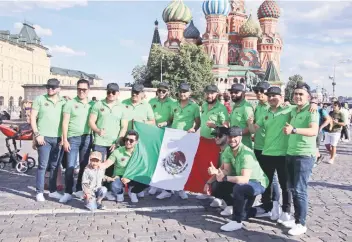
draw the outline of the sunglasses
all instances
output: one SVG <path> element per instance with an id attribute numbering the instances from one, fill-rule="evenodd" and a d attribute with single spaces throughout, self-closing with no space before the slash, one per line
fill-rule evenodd
<path id="1" fill-rule="evenodd" d="M 132 139 L 125 138 L 124 141 L 126 142 L 128 142 L 132 144 L 136 141 L 133 139 Z"/>
<path id="2" fill-rule="evenodd" d="M 261 88 L 262 89 L 258 89 L 254 91 L 255 94 L 259 94 L 259 93 L 263 94 L 265 91 L 265 90 Z"/>
<path id="3" fill-rule="evenodd" d="M 107 95 L 111 95 L 109 94 L 115 95 L 116 93 L 116 91 L 114 91 L 108 90 L 107 93 Z"/>
<path id="4" fill-rule="evenodd" d="M 230 94 L 233 95 L 233 94 L 237 95 L 242 92 L 238 91 L 231 91 Z"/>
<path id="5" fill-rule="evenodd" d="M 179 90 L 179 93 L 186 93 L 190 91 L 184 90 Z"/>
<path id="6" fill-rule="evenodd" d="M 56 90 L 54 89 L 58 88 L 58 86 L 50 85 L 46 85 L 46 89 L 50 90 L 48 89 Z"/>
<path id="7" fill-rule="evenodd" d="M 139 95 L 141 93 L 138 91 L 132 91 L 132 95 Z"/>
<path id="8" fill-rule="evenodd" d="M 217 134 L 219 135 L 216 135 L 216 138 L 220 139 L 225 135 L 221 134 Z"/>
<path id="9" fill-rule="evenodd" d="M 80 92 L 87 92 L 88 89 L 81 88 L 77 88 L 77 91 Z"/>
<path id="10" fill-rule="evenodd" d="M 166 90 L 158 89 L 157 92 L 159 93 L 163 93 L 164 94 L 168 91 Z"/>
<path id="11" fill-rule="evenodd" d="M 305 94 L 303 93 L 299 93 L 295 92 L 294 95 L 297 96 L 303 96 Z"/>

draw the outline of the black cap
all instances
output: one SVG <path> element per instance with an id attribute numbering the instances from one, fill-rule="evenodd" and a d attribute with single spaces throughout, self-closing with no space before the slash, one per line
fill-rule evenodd
<path id="1" fill-rule="evenodd" d="M 264 81 L 262 82 L 258 82 L 256 86 L 252 88 L 254 89 L 252 90 L 261 90 L 259 89 L 268 90 L 270 86 L 271 85 L 267 82 L 264 82 Z"/>
<path id="2" fill-rule="evenodd" d="M 233 127 L 230 127 L 228 131 L 228 135 L 233 137 L 242 136 L 242 129 L 240 127 L 236 126 L 231 126 Z"/>
<path id="3" fill-rule="evenodd" d="M 213 84 L 206 86 L 204 90 L 205 93 L 214 92 L 218 92 L 219 91 L 217 86 Z"/>
<path id="4" fill-rule="evenodd" d="M 169 84 L 165 82 L 162 82 L 158 84 L 157 88 L 161 88 L 169 90 Z"/>
<path id="5" fill-rule="evenodd" d="M 132 87 L 132 91 L 135 92 L 142 92 L 144 90 L 144 86 L 141 84 L 134 84 Z"/>
<path id="6" fill-rule="evenodd" d="M 229 128 L 225 127 L 216 127 L 212 133 L 210 134 L 216 136 L 224 135 L 228 135 Z"/>
<path id="7" fill-rule="evenodd" d="M 119 85 L 116 83 L 109 83 L 107 86 L 107 90 L 113 91 L 117 91 L 118 93 L 119 89 Z"/>
<path id="8" fill-rule="evenodd" d="M 179 90 L 186 91 L 190 91 L 191 90 L 189 84 L 185 83 L 181 83 L 179 86 Z"/>
<path id="9" fill-rule="evenodd" d="M 297 89 L 301 89 L 306 90 L 309 94 L 310 96 L 310 86 L 308 84 L 304 83 L 297 83 L 297 84 L 294 89 L 296 90 Z"/>
<path id="10" fill-rule="evenodd" d="M 60 85 L 60 81 L 58 79 L 54 78 L 50 79 L 47 81 L 46 87 L 47 86 L 54 86 L 58 87 Z"/>
<path id="11" fill-rule="evenodd" d="M 267 95 L 271 94 L 276 95 L 281 95 L 282 91 L 281 93 L 281 88 L 276 86 L 273 86 L 269 88 L 265 94 Z"/>
<path id="12" fill-rule="evenodd" d="M 232 91 L 245 91 L 245 88 L 243 84 L 236 83 L 232 85 L 230 89 L 227 90 L 231 92 Z"/>

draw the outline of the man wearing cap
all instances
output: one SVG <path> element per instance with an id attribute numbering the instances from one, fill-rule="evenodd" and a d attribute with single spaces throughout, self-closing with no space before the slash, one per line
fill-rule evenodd
<path id="1" fill-rule="evenodd" d="M 268 179 L 262 170 L 254 154 L 253 150 L 241 143 L 242 135 L 242 128 L 235 126 L 229 127 L 228 138 L 228 145 L 223 154 L 222 161 L 224 166 L 223 169 L 217 169 L 209 166 L 209 173 L 216 176 L 217 182 L 226 182 L 233 183 L 233 198 L 232 202 L 233 206 L 233 210 L 232 221 L 221 227 L 221 230 L 226 231 L 234 231 L 242 228 L 242 221 L 246 220 L 253 215 L 253 210 L 255 210 L 252 206 L 255 200 L 256 196 L 262 194 L 269 183 Z"/>
<path id="2" fill-rule="evenodd" d="M 156 124 L 159 128 L 169 126 L 171 125 L 171 116 L 172 106 L 175 102 L 175 100 L 170 97 L 169 96 L 169 84 L 165 82 L 163 82 L 158 84 L 156 93 L 158 97 L 152 98 L 149 102 L 149 103 L 153 110 L 155 118 Z M 157 191 L 158 189 L 154 187 L 150 187 L 149 194 L 154 195 Z"/>
<path id="3" fill-rule="evenodd" d="M 125 116 L 129 123 L 128 124 L 128 130 L 134 129 L 133 128 L 133 121 L 136 121 L 146 123 L 151 125 L 155 125 L 155 119 L 153 111 L 149 103 L 143 100 L 144 94 L 144 86 L 141 84 L 135 84 L 132 86 L 131 93 L 131 98 L 126 99 L 121 103 L 124 105 L 125 109 Z"/>
<path id="4" fill-rule="evenodd" d="M 172 116 L 172 121 L 171 128 L 184 130 L 191 133 L 195 133 L 199 129 L 200 125 L 200 117 L 199 106 L 194 102 L 190 100 L 191 91 L 190 86 L 186 83 L 180 83 L 178 95 L 179 100 L 173 104 L 171 116 Z M 158 199 L 162 199 L 170 197 L 172 195 L 171 191 L 162 191 L 157 197 Z M 183 199 L 187 199 L 188 195 L 183 191 L 179 191 L 179 196 Z"/>
<path id="5" fill-rule="evenodd" d="M 286 156 L 288 137 L 282 132 L 282 128 L 290 121 L 291 113 L 294 106 L 290 106 L 283 105 L 283 100 L 280 87 L 272 86 L 266 91 L 265 95 L 267 96 L 270 108 L 259 117 L 255 118 L 255 124 L 253 124 L 253 118 L 248 119 L 248 126 L 251 132 L 257 132 L 262 128 L 265 132 L 262 153 L 259 160 L 261 167 L 265 173 L 269 180 L 269 185 L 262 196 L 262 205 L 256 208 L 257 209 L 256 216 L 258 217 L 271 216 L 271 220 L 276 220 L 280 223 L 290 220 L 290 213 L 292 196 L 287 186 L 286 161 Z M 271 186 L 273 182 L 275 170 L 277 173 L 282 192 L 283 203 L 282 208 L 283 211 L 280 216 L 279 205 L 280 194 L 277 185 L 275 185 L 273 195 L 271 191 Z"/>
<path id="6" fill-rule="evenodd" d="M 106 98 L 102 100 L 95 103 L 91 110 L 89 121 L 89 125 L 94 133 L 93 151 L 98 151 L 102 153 L 103 161 L 107 158 L 115 148 L 115 147 L 119 145 L 120 141 L 124 136 L 127 130 L 128 123 L 124 115 L 125 108 L 118 100 L 119 92 L 119 88 L 118 84 L 114 83 L 107 84 L 107 94 Z M 106 175 L 110 177 L 113 173 L 113 166 L 106 170 Z M 114 199 L 109 192 L 106 197 L 110 200 Z"/>
<path id="7" fill-rule="evenodd" d="M 292 192 L 295 211 L 295 219 L 283 223 L 284 227 L 292 228 L 287 232 L 291 235 L 299 235 L 304 233 L 307 231 L 306 222 L 306 218 L 308 211 L 308 198 L 307 189 L 308 181 L 312 171 L 316 153 L 316 138 L 319 128 L 318 112 L 310 113 L 309 111 L 310 89 L 309 85 L 303 83 L 297 85 L 294 91 L 294 102 L 296 106 L 291 113 L 291 121 L 283 128 L 283 132 L 288 136 L 288 145 L 286 158 L 288 175 L 288 185 Z"/>
<path id="8" fill-rule="evenodd" d="M 67 156 L 67 163 L 65 171 L 65 194 L 60 200 L 60 202 L 65 203 L 72 199 L 74 177 L 73 179 L 75 166 L 78 156 L 80 167 L 76 187 L 76 191 L 75 195 L 83 199 L 83 195 L 81 182 L 83 173 L 85 168 L 88 163 L 92 140 L 91 134 L 91 130 L 88 124 L 89 120 L 89 115 L 94 102 L 89 102 L 88 97 L 90 85 L 88 80 L 80 79 L 77 83 L 77 96 L 65 104 L 63 111 L 63 121 L 62 125 L 63 135 L 63 147 Z"/>
<path id="9" fill-rule="evenodd" d="M 233 84 L 229 90 L 230 94 L 231 94 L 231 98 L 234 103 L 232 112 L 230 116 L 230 126 L 237 126 L 241 128 L 242 128 L 242 136 L 243 134 L 242 140 L 243 144 L 252 149 L 253 147 L 250 133 L 247 126 L 247 121 L 249 117 L 253 117 L 254 115 L 254 111 L 252 106 L 249 102 L 245 100 L 245 87 L 243 84 L 235 83 L 237 84 Z"/>
<path id="10" fill-rule="evenodd" d="M 49 197 L 59 199 L 63 196 L 55 190 L 57 190 L 56 182 L 60 159 L 62 127 L 62 110 L 66 102 L 63 98 L 59 96 L 60 88 L 59 86 L 60 82 L 56 79 L 49 79 L 46 85 L 47 94 L 39 96 L 33 102 L 31 114 L 31 123 L 38 151 L 38 166 L 36 178 L 36 193 L 37 191 L 36 200 L 43 203 L 45 199 L 43 195 L 44 189 L 45 172 L 47 167 L 50 166 L 49 189 Z"/>
<path id="11" fill-rule="evenodd" d="M 228 125 L 229 118 L 227 110 L 225 106 L 219 102 L 217 98 L 218 94 L 218 89 L 216 85 L 212 84 L 205 87 L 204 91 L 205 93 L 205 98 L 206 102 L 202 106 L 202 110 L 200 118 L 201 119 L 200 134 L 203 137 L 210 139 L 215 138 L 215 137 L 212 133 L 216 127 L 224 126 L 227 127 Z"/>

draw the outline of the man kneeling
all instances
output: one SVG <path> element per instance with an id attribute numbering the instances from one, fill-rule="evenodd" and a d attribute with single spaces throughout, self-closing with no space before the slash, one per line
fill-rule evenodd
<path id="1" fill-rule="evenodd" d="M 246 220 L 253 215 L 255 215 L 254 209 L 252 206 L 255 200 L 256 196 L 262 194 L 268 185 L 268 179 L 262 170 L 253 151 L 241 143 L 242 137 L 242 129 L 236 126 L 234 126 L 229 129 L 228 138 L 228 146 L 225 150 L 222 156 L 222 162 L 224 166 L 224 169 L 217 169 L 213 167 L 209 167 L 208 171 L 214 175 L 216 175 L 217 182 L 227 182 L 234 183 L 233 192 L 233 210 L 232 221 L 221 227 L 221 230 L 226 231 L 234 231 L 242 228 L 242 221 Z M 232 176 L 228 176 L 228 174 L 235 174 Z"/>

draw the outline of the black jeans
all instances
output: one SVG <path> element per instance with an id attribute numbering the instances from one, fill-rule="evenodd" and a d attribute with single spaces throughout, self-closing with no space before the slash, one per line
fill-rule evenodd
<path id="1" fill-rule="evenodd" d="M 229 207 L 233 202 L 233 196 L 232 198 L 233 186 L 236 184 L 229 182 L 218 182 L 216 181 L 211 184 L 212 197 L 213 196 L 217 198 L 222 199 L 226 202 L 226 203 Z"/>
<path id="2" fill-rule="evenodd" d="M 341 139 L 343 139 L 344 136 L 346 138 L 344 139 L 349 139 L 349 130 L 347 125 L 342 127 L 341 135 Z"/>
<path id="3" fill-rule="evenodd" d="M 128 183 L 128 187 L 131 188 L 131 193 L 139 193 L 143 191 L 144 189 L 148 187 L 149 186 L 132 180 Z M 121 181 L 121 179 L 117 179 L 112 183 L 111 188 L 112 186 L 112 192 L 115 196 L 119 194 L 123 194 L 124 185 Z"/>
<path id="4" fill-rule="evenodd" d="M 279 182 L 282 192 L 282 202 L 283 200 L 282 208 L 283 212 L 290 213 L 292 197 L 292 193 L 288 188 L 288 179 L 286 167 L 287 166 L 286 157 L 284 156 L 270 156 L 262 155 L 262 161 L 261 166 L 264 172 L 267 176 L 269 180 L 269 184 L 267 188 L 262 196 L 263 201 L 264 209 L 267 211 L 271 211 L 273 204 L 271 198 L 271 185 L 273 181 L 273 177 L 276 169 L 277 173 Z M 273 199 L 273 201 L 279 201 L 278 200 Z M 279 191 L 276 192 L 279 193 Z"/>

